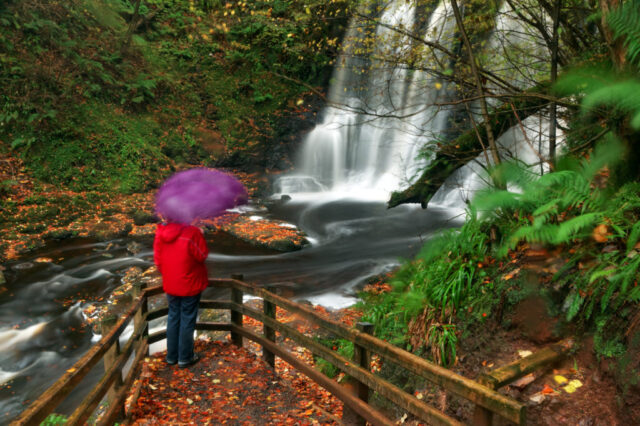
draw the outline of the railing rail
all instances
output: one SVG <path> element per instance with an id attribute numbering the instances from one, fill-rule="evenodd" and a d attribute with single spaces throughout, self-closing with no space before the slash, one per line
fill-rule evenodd
<path id="1" fill-rule="evenodd" d="M 386 361 L 396 364 L 452 393 L 471 401 L 480 410 L 498 415 L 517 424 L 525 424 L 525 406 L 485 385 L 459 375 L 370 335 L 370 325 L 360 323 L 358 329 L 347 328 L 339 323 L 323 317 L 307 307 L 291 301 L 262 288 L 243 282 L 241 275 L 228 279 L 211 279 L 208 286 L 231 289 L 231 301 L 205 300 L 200 301 L 200 309 L 222 309 L 231 311 L 231 323 L 197 322 L 196 330 L 229 331 L 234 344 L 242 346 L 243 337 L 262 345 L 264 361 L 274 367 L 276 355 L 344 401 L 346 411 L 354 412 L 359 423 L 363 425 L 365 420 L 375 425 L 390 425 L 394 423 L 368 404 L 368 393 L 374 391 L 422 420 L 438 425 L 460 425 L 458 421 L 371 372 L 370 359 L 374 353 Z M 111 424 L 119 418 L 127 415 L 124 406 L 127 393 L 139 371 L 150 344 L 166 338 L 166 331 L 148 334 L 148 321 L 168 315 L 168 308 L 162 308 L 148 312 L 148 298 L 162 294 L 162 287 L 144 288 L 140 286 L 136 292 L 137 297 L 130 308 L 76 364 L 66 372 L 40 397 L 29 406 L 12 424 L 17 425 L 37 425 L 62 402 L 100 360 L 105 359 L 105 373 L 71 415 L 66 424 L 71 425 L 84 424 L 106 394 L 109 401 L 108 409 L 99 420 L 99 424 Z M 324 345 L 276 319 L 277 307 L 293 313 L 332 334 L 353 342 L 355 349 L 354 360 L 346 358 Z M 276 343 L 276 333 L 295 341 L 357 381 L 357 393 L 353 393 L 305 363 Z M 263 308 L 260 312 L 243 304 L 244 293 L 263 299 Z M 263 323 L 263 334 L 258 334 L 243 326 L 243 315 Z M 130 321 L 134 321 L 134 331 L 120 349 L 120 337 Z M 132 366 L 123 379 L 123 369 L 135 352 Z"/>

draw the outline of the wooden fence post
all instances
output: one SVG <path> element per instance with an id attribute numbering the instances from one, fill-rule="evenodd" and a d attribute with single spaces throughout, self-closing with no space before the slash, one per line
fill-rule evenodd
<path id="1" fill-rule="evenodd" d="M 116 339 L 112 345 L 106 351 L 103 358 L 105 375 L 113 368 L 120 353 L 120 348 L 119 339 Z M 122 374 L 121 371 L 116 376 L 116 378 L 113 384 L 107 392 L 107 402 L 110 407 L 116 400 L 117 395 L 123 385 Z M 118 320 L 118 318 L 114 315 L 102 317 L 100 325 L 102 337 L 103 336 L 107 335 L 110 330 L 114 327 Z M 118 409 L 120 418 L 124 418 L 125 413 L 124 410 L 124 405 Z"/>
<path id="2" fill-rule="evenodd" d="M 362 346 L 354 344 L 354 361 L 361 367 L 368 371 L 371 371 L 371 357 L 369 352 Z M 369 387 L 358 381 L 357 391 L 358 389 L 358 397 L 363 401 L 368 403 L 369 397 Z M 366 322 L 359 322 L 355 325 L 360 332 L 368 334 L 372 334 L 374 329 L 374 324 Z"/>
<path id="3" fill-rule="evenodd" d="M 493 412 L 479 405 L 476 405 L 473 415 L 473 426 L 491 426 L 493 423 Z M 483 385 L 488 387 L 494 391 L 493 385 L 486 380 L 484 376 L 480 376 L 478 382 Z"/>
<path id="4" fill-rule="evenodd" d="M 148 324 L 145 320 L 145 316 L 148 310 L 148 300 L 145 299 L 142 303 L 140 308 L 134 315 L 134 331 L 140 330 L 142 327 L 141 342 L 147 338 L 149 329 L 148 328 Z M 141 297 L 143 293 L 147 286 L 147 282 L 140 281 L 133 284 L 133 295 L 135 299 Z M 150 355 L 147 352 L 146 356 Z"/>
<path id="5" fill-rule="evenodd" d="M 231 301 L 236 304 L 241 305 L 243 304 L 243 291 L 232 286 L 231 291 Z M 243 313 L 231 310 L 231 323 L 236 326 L 241 328 L 243 325 Z M 231 331 L 231 339 L 233 344 L 239 347 L 243 347 L 243 338 L 241 334 Z M 231 278 L 238 281 L 243 281 L 243 274 L 232 274 Z"/>
<path id="6" fill-rule="evenodd" d="M 275 320 L 276 318 L 276 305 L 264 299 L 263 300 L 263 311 L 264 315 Z M 271 369 L 275 369 L 275 355 L 264 347 L 262 348 L 263 354 L 263 360 L 273 368 Z M 276 339 L 276 333 L 274 329 L 263 323 L 263 333 L 266 339 L 270 341 L 275 343 Z"/>
<path id="7" fill-rule="evenodd" d="M 354 363 L 368 371 L 370 371 L 370 353 L 363 347 L 354 343 L 354 354 L 353 359 Z M 352 409 L 345 405 L 343 408 L 343 421 L 345 424 L 357 426 L 366 426 L 366 420 Z M 348 385 L 360 400 L 368 404 L 369 396 L 369 387 L 363 383 L 353 378 L 349 381 Z M 366 322 L 357 322 L 356 327 L 361 333 L 372 334 L 374 326 L 373 324 Z"/>

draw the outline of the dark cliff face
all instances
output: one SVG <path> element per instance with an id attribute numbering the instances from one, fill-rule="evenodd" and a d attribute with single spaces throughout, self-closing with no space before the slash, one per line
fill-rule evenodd
<path id="1" fill-rule="evenodd" d="M 318 116 L 325 105 L 325 99 L 316 93 L 305 98 L 302 104 L 288 109 L 275 124 L 276 130 L 274 136 L 261 141 L 250 151 L 235 151 L 215 161 L 211 166 L 225 168 L 235 168 L 246 172 L 283 171 L 289 170 L 294 166 L 296 154 L 305 136 L 313 129 L 317 122 Z M 291 102 L 295 104 L 295 99 Z"/>

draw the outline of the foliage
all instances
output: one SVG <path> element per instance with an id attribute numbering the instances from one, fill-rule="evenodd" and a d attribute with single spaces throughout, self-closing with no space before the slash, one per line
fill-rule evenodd
<path id="1" fill-rule="evenodd" d="M 558 301 L 557 311 L 583 330 L 595 332 L 596 351 L 605 356 L 620 354 L 623 325 L 611 333 L 611 321 L 630 321 L 631 307 L 640 302 L 640 289 L 638 285 L 640 262 L 640 185 L 634 181 L 616 189 L 610 186 L 609 171 L 623 156 L 623 146 L 611 133 L 588 157 L 580 160 L 568 157 L 559 160 L 555 171 L 539 176 L 519 164 L 506 163 L 492 172 L 507 190 L 492 189 L 478 195 L 471 205 L 468 220 L 459 231 L 450 231 L 428 243 L 415 261 L 405 263 L 395 275 L 392 282 L 394 291 L 379 295 L 364 295 L 364 319 L 376 323 L 376 334 L 395 343 L 417 349 L 424 347 L 430 350 L 434 360 L 449 366 L 455 359 L 457 335 L 454 325 L 470 321 L 481 321 L 499 300 L 511 275 L 505 274 L 501 280 L 495 277 L 501 273 L 496 266 L 515 256 L 514 251 L 532 244 L 553 247 L 566 247 L 566 263 L 555 275 L 549 293 L 550 299 Z M 489 243 L 488 229 L 495 227 L 498 235 L 503 235 L 501 245 L 494 250 Z"/>
<path id="2" fill-rule="evenodd" d="M 567 263 L 554 277 L 554 285 L 562 297 L 562 309 L 568 321 L 575 321 L 596 331 L 597 350 L 608 357 L 615 353 L 617 333 L 606 333 L 606 325 L 614 316 L 623 317 L 629 314 L 624 308 L 640 302 L 640 289 L 637 284 L 640 261 L 636 245 L 640 236 L 640 200 L 638 183 L 630 183 L 616 190 L 607 186 L 607 169 L 620 160 L 622 147 L 610 134 L 608 139 L 595 150 L 590 159 L 579 162 L 566 160 L 559 164 L 558 170 L 540 177 L 535 177 L 516 167 L 505 167 L 500 172 L 506 182 L 518 191 L 493 191 L 478 198 L 474 204 L 490 216 L 520 217 L 525 219 L 512 226 L 501 251 L 503 255 L 523 242 L 557 246 L 572 246 Z"/>
<path id="3" fill-rule="evenodd" d="M 58 426 L 66 424 L 67 420 L 67 416 L 58 414 L 49 414 L 45 419 L 45 420 L 41 422 L 40 426 Z"/>
<path id="4" fill-rule="evenodd" d="M 457 338 L 455 322 L 461 313 L 481 322 L 494 302 L 491 298 L 495 289 L 484 264 L 490 252 L 489 241 L 482 223 L 472 217 L 460 230 L 451 230 L 429 242 L 414 262 L 407 262 L 396 273 L 392 281 L 393 291 L 376 295 L 363 294 L 364 303 L 360 305 L 364 312 L 363 320 L 374 323 L 376 335 L 398 345 L 407 346 L 414 351 L 427 347 L 436 361 L 448 366 L 455 362 Z"/>
<path id="5" fill-rule="evenodd" d="M 521 241 L 552 244 L 564 244 L 574 239 L 589 236 L 594 226 L 605 219 L 605 211 L 609 205 L 609 191 L 594 184 L 594 180 L 603 167 L 614 164 L 622 155 L 622 147 L 610 135 L 608 143 L 600 145 L 590 160 L 584 160 L 578 163 L 567 159 L 553 172 L 540 177 L 516 164 L 506 164 L 495 171 L 493 176 L 502 181 L 502 186 L 511 186 L 513 190 L 491 190 L 477 197 L 474 204 L 481 213 L 488 214 L 495 212 L 506 215 L 516 210 L 520 216 L 531 215 L 530 224 L 518 227 L 509 237 L 501 253 L 506 254 L 507 249 L 512 249 Z"/>
<path id="6" fill-rule="evenodd" d="M 242 2 L 155 0 L 142 2 L 140 8 L 142 23 L 135 31 L 132 44 L 125 48 L 124 41 L 134 10 L 134 0 L 87 0 L 49 3 L 42 0 L 4 3 L 0 8 L 0 73 L 4 89 L 0 97 L 0 137 L 2 150 L 11 149 L 21 154 L 28 168 L 46 181 L 81 188 L 114 189 L 127 192 L 143 190 L 151 181 L 183 162 L 202 162 L 208 155 L 196 145 L 211 142 L 197 129 L 213 134 L 213 153 L 238 150 L 249 159 L 250 154 L 277 137 L 280 120 L 288 110 L 303 111 L 295 104 L 309 90 L 306 86 L 292 82 L 299 80 L 313 85 L 326 80 L 329 62 L 335 48 L 324 43 L 324 35 L 340 31 L 346 3 L 311 1 L 304 6 L 299 2 L 280 0 L 273 2 Z"/>
<path id="7" fill-rule="evenodd" d="M 640 29 L 638 25 L 640 21 L 640 1 L 636 0 L 627 0 L 629 1 L 623 2 L 609 13 L 607 17 L 607 21 L 610 28 L 617 38 L 622 38 L 624 45 L 627 50 L 627 58 L 631 63 L 640 64 Z"/>
<path id="8" fill-rule="evenodd" d="M 605 106 L 612 110 L 608 114 L 605 110 L 604 115 L 608 115 L 610 119 L 623 114 L 629 114 L 631 118 L 630 123 L 633 129 L 640 130 L 640 99 L 637 94 L 640 93 L 640 81 L 637 76 L 621 74 L 605 66 L 595 66 L 578 68 L 568 73 L 557 83 L 556 90 L 563 95 L 577 94 L 582 95 L 582 107 L 583 115 L 592 112 L 597 108 Z"/>
<path id="9" fill-rule="evenodd" d="M 353 342 L 343 339 L 327 339 L 317 338 L 318 341 L 324 345 L 330 347 L 340 355 L 348 359 L 353 359 L 354 347 Z M 333 365 L 324 359 L 317 357 L 319 358 L 315 358 L 316 367 L 324 374 L 331 378 L 335 378 L 341 371 Z"/>

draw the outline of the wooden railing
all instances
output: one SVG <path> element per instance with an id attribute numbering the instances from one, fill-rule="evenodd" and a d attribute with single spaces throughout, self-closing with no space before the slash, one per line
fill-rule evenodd
<path id="1" fill-rule="evenodd" d="M 375 353 L 386 362 L 391 362 L 475 404 L 478 412 L 490 414 L 479 417 L 478 423 L 484 423 L 495 414 L 516 424 L 525 424 L 525 406 L 485 385 L 459 375 L 370 335 L 371 324 L 359 323 L 357 329 L 351 329 L 321 316 L 307 307 L 288 300 L 262 288 L 243 282 L 240 275 L 230 279 L 211 279 L 209 287 L 231 288 L 231 301 L 201 300 L 200 309 L 225 309 L 231 311 L 231 323 L 198 322 L 196 330 L 229 331 L 233 343 L 242 347 L 243 337 L 262 345 L 264 361 L 275 367 L 275 356 L 279 357 L 332 393 L 345 404 L 345 411 L 351 411 L 362 425 L 366 420 L 374 425 L 394 425 L 393 421 L 367 403 L 371 390 L 431 425 L 457 425 L 461 423 L 371 372 L 370 359 Z M 145 288 L 139 285 L 136 289 L 136 298 L 127 313 L 110 326 L 105 324 L 102 339 L 16 419 L 13 425 L 36 425 L 46 418 L 70 393 L 101 360 L 105 363 L 105 373 L 71 415 L 66 425 L 82 425 L 94 412 L 102 400 L 107 396 L 108 408 L 99 418 L 98 425 L 109 425 L 126 416 L 125 399 L 134 380 L 138 376 L 144 357 L 148 355 L 149 345 L 166 338 L 166 332 L 162 331 L 148 335 L 148 321 L 168 315 L 168 307 L 147 312 L 149 298 L 163 293 L 161 287 Z M 346 358 L 324 345 L 276 319 L 276 307 L 295 314 L 327 332 L 354 343 L 355 351 L 353 360 Z M 357 381 L 357 390 L 353 393 L 304 362 L 276 343 L 276 332 L 308 349 L 315 355 L 325 360 Z M 263 299 L 263 311 L 255 310 L 242 303 L 246 293 Z M 258 334 L 243 326 L 243 316 L 251 317 L 263 324 L 263 334 Z M 120 337 L 130 322 L 134 324 L 132 336 L 120 347 Z M 123 369 L 133 356 L 133 364 L 124 377 Z"/>

